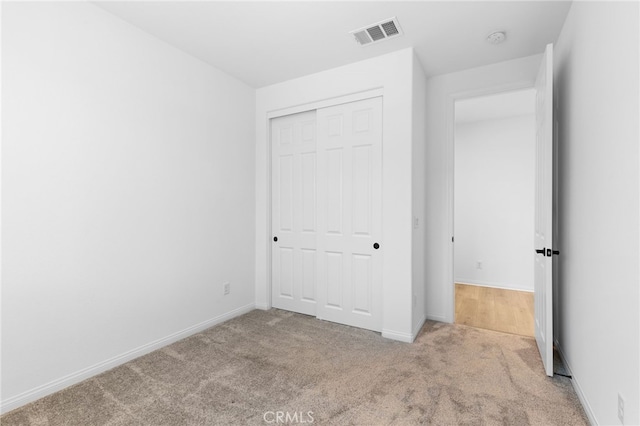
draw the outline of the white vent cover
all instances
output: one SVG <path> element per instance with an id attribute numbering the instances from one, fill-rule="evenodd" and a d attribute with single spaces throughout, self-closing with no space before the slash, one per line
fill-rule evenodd
<path id="1" fill-rule="evenodd" d="M 358 43 L 363 46 L 381 41 L 394 37 L 399 36 L 403 34 L 397 18 L 393 17 L 350 32 Z"/>

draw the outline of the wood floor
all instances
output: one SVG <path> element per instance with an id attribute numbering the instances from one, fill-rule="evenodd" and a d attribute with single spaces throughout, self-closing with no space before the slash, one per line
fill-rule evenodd
<path id="1" fill-rule="evenodd" d="M 534 336 L 534 300 L 532 292 L 509 290 L 462 284 L 455 283 L 455 323 L 526 336 Z"/>

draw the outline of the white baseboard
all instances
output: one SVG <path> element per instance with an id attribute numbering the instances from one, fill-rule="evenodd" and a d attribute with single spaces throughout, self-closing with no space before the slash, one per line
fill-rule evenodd
<path id="1" fill-rule="evenodd" d="M 438 315 L 426 314 L 426 320 L 430 320 L 440 322 L 449 323 L 451 322 L 447 321 L 444 315 Z"/>
<path id="2" fill-rule="evenodd" d="M 529 292 L 533 293 L 535 291 L 532 289 L 527 289 L 516 287 L 487 282 L 479 281 L 468 279 L 463 279 L 459 280 L 455 280 L 455 283 L 460 284 L 479 286 L 484 287 L 502 289 Z"/>
<path id="3" fill-rule="evenodd" d="M 218 324 L 251 311 L 256 307 L 251 303 L 177 332 L 96 364 L 47 383 L 2 401 L 0 405 L 0 414 L 2 414 L 56 392 L 134 359 Z"/>
<path id="4" fill-rule="evenodd" d="M 412 334 L 412 343 L 416 339 L 424 324 L 427 319 L 425 315 L 421 320 L 417 322 L 414 326 Z"/>
<path id="5" fill-rule="evenodd" d="M 409 333 L 400 332 L 391 330 L 387 330 L 383 329 L 381 333 L 382 337 L 384 337 L 390 339 L 408 343 L 412 343 L 414 339 L 413 335 Z"/>
<path id="6" fill-rule="evenodd" d="M 567 361 L 561 346 L 558 341 L 559 340 L 554 340 L 554 344 L 562 361 L 568 372 L 571 377 L 571 382 L 573 387 L 586 414 L 591 425 L 596 426 L 598 425 L 598 423 L 591 407 L 583 392 L 578 380 L 573 372 L 573 371 Z"/>
<path id="7" fill-rule="evenodd" d="M 255 305 L 255 309 L 264 310 L 268 310 L 272 307 L 270 306 L 256 303 Z"/>

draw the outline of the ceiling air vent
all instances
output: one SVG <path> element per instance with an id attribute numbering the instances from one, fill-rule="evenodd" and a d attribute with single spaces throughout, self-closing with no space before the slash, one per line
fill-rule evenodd
<path id="1" fill-rule="evenodd" d="M 379 22 L 350 32 L 354 37 L 357 42 L 362 46 L 375 43 L 390 38 L 402 35 L 402 31 L 396 17 L 394 17 Z"/>

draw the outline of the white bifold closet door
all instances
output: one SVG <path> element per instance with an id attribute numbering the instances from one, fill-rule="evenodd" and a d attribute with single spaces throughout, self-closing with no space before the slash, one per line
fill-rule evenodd
<path id="1" fill-rule="evenodd" d="M 274 307 L 317 316 L 321 319 L 378 331 L 382 330 L 382 256 L 383 244 L 381 240 L 382 98 L 378 97 L 334 106 L 272 120 L 272 226 L 274 237 L 272 256 L 272 303 Z"/>

